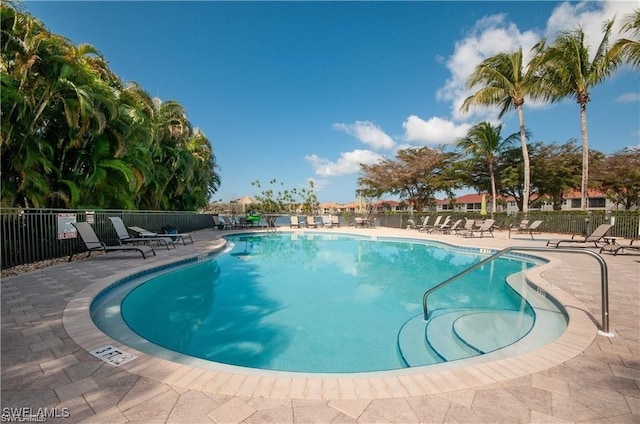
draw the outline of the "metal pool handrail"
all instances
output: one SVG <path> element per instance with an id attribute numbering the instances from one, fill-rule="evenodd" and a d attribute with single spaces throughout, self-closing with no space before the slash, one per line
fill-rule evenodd
<path id="1" fill-rule="evenodd" d="M 602 320 L 600 333 L 609 337 L 614 336 L 609 331 L 608 279 L 608 272 L 606 263 L 600 255 L 592 251 L 573 248 L 552 248 L 524 246 L 511 246 L 503 249 L 442 282 L 426 291 L 423 296 L 423 305 L 424 319 L 428 321 L 428 310 L 427 299 L 430 294 L 489 262 L 510 252 L 517 251 L 531 251 L 544 252 L 581 253 L 590 255 L 597 260 L 600 265 L 601 271 L 601 286 L 602 308 Z"/>

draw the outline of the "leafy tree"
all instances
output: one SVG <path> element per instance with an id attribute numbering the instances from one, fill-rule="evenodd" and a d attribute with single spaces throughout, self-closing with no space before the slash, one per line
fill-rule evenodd
<path id="1" fill-rule="evenodd" d="M 582 164 L 581 197 L 582 209 L 586 211 L 587 203 L 589 172 L 589 152 L 587 126 L 586 106 L 590 100 L 589 91 L 612 74 L 618 64 L 618 59 L 610 54 L 607 48 L 613 22 L 611 19 L 603 24 L 603 37 L 594 56 L 590 60 L 588 47 L 585 43 L 585 34 L 581 27 L 573 31 L 564 31 L 548 47 L 545 40 L 540 41 L 535 47 L 536 55 L 532 61 L 533 67 L 536 71 L 536 80 L 534 97 L 544 100 L 558 101 L 568 97 L 574 97 L 579 105 L 580 113 L 582 149 Z"/>
<path id="2" fill-rule="evenodd" d="M 501 157 L 500 165 L 495 172 L 499 175 L 498 184 L 500 193 L 506 197 L 513 197 L 519 210 L 523 212 L 524 194 L 523 180 L 524 170 L 523 161 L 520 149 L 515 148 L 504 151 Z M 531 157 L 536 156 L 533 152 L 535 145 L 528 146 Z M 532 192 L 528 199 L 535 198 L 532 186 Z"/>
<path id="3" fill-rule="evenodd" d="M 640 206 L 640 148 L 627 148 L 610 155 L 604 158 L 603 165 L 596 174 L 595 179 L 598 180 L 599 186 L 614 203 L 621 205 L 626 209 Z"/>
<path id="4" fill-rule="evenodd" d="M 46 141 L 37 125 L 45 109 L 41 101 L 49 84 L 46 59 L 54 48 L 53 39 L 41 22 L 29 15 L 22 14 L 2 1 L 0 5 L 1 21 L 1 101 L 1 144 L 2 178 L 1 197 L 3 206 L 18 205 L 44 207 L 49 189 L 48 177 L 53 171 L 53 144 Z"/>
<path id="5" fill-rule="evenodd" d="M 17 11 L 10 3 L 1 2 L 0 92 L 1 100 L 0 151 L 2 173 L 0 195 L 3 206 L 133 208 L 142 206 L 150 209 L 171 208 L 192 210 L 204 205 L 221 183 L 209 140 L 200 132 L 193 130 L 184 110 L 177 102 L 156 103 L 136 84 L 125 85 L 112 73 L 103 57 L 95 47 L 85 44 L 75 45 L 65 38 L 49 32 L 41 22 L 28 14 Z"/>
<path id="6" fill-rule="evenodd" d="M 554 143 L 540 146 L 536 156 L 532 161 L 535 162 L 535 168 L 536 184 L 539 186 L 541 195 L 546 196 L 551 200 L 554 210 L 560 210 L 565 192 L 569 189 L 580 187 L 580 180 L 579 176 L 581 163 L 581 157 L 580 152 L 575 140 L 571 140 L 563 144 Z"/>
<path id="7" fill-rule="evenodd" d="M 277 179 L 271 179 L 268 187 L 263 187 L 258 179 L 251 184 L 260 191 L 255 197 L 258 204 L 258 211 L 262 213 L 271 214 L 279 214 L 283 213 L 290 214 L 294 213 L 298 204 L 302 205 L 303 212 L 307 214 L 311 214 L 316 210 L 318 203 L 313 181 L 309 180 L 309 186 L 305 188 L 301 188 L 285 189 L 282 182 L 278 183 Z M 274 226 L 275 217 L 271 221 L 267 220 L 269 226 Z"/>
<path id="8" fill-rule="evenodd" d="M 453 165 L 458 157 L 456 153 L 448 152 L 438 149 L 424 148 L 410 148 L 397 151 L 395 159 L 383 159 L 372 165 L 360 164 L 361 175 L 358 179 L 359 192 L 365 193 L 372 197 L 380 197 L 384 194 L 397 195 L 406 200 L 412 202 L 416 210 L 420 211 L 433 204 L 435 200 L 435 193 L 442 191 L 449 193 L 457 186 Z"/>
<path id="9" fill-rule="evenodd" d="M 502 118 L 509 110 L 516 109 L 519 120 L 521 148 L 524 166 L 523 185 L 523 211 L 527 214 L 530 194 L 530 165 L 525 126 L 523 107 L 525 96 L 529 94 L 531 81 L 529 72 L 525 73 L 523 69 L 523 60 L 522 47 L 514 52 L 503 52 L 486 59 L 477 66 L 467 81 L 467 87 L 471 89 L 479 85 L 482 86 L 476 93 L 466 98 L 460 109 L 466 113 L 473 106 L 489 106 L 496 105 L 500 107 L 498 118 Z"/>
<path id="10" fill-rule="evenodd" d="M 468 131 L 467 136 L 458 140 L 456 144 L 466 154 L 471 156 L 472 160 L 483 160 L 488 169 L 492 199 L 492 213 L 497 210 L 497 194 L 495 174 L 495 161 L 504 149 L 512 147 L 514 138 L 519 134 L 514 134 L 503 140 L 501 135 L 502 125 L 494 126 L 485 121 L 475 125 Z"/>

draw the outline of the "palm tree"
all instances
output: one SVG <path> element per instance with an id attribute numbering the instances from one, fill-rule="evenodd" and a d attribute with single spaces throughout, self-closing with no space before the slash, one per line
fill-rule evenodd
<path id="1" fill-rule="evenodd" d="M 524 100 L 529 90 L 529 74 L 523 74 L 523 60 L 522 47 L 514 52 L 503 52 L 491 57 L 487 58 L 477 66 L 467 81 L 467 87 L 470 89 L 478 85 L 483 85 L 476 93 L 466 98 L 460 109 L 464 112 L 468 111 L 471 106 L 487 106 L 496 105 L 501 107 L 498 118 L 502 118 L 507 112 L 513 109 L 517 110 L 519 120 L 520 138 L 524 167 L 523 208 L 525 216 L 528 212 L 530 187 L 530 163 L 527 145 L 527 137 L 525 128 L 523 108 Z"/>
<path id="2" fill-rule="evenodd" d="M 575 97 L 580 109 L 582 149 L 582 164 L 581 197 L 582 210 L 586 210 L 587 206 L 589 171 L 589 153 L 587 127 L 586 106 L 590 99 L 589 90 L 605 80 L 616 68 L 619 62 L 610 55 L 607 48 L 613 22 L 611 19 L 603 24 L 603 38 L 593 58 L 589 59 L 589 49 L 585 42 L 585 34 L 581 27 L 573 31 L 563 31 L 550 46 L 545 47 L 545 40 L 540 41 L 534 48 L 537 52 L 532 62 L 533 67 L 537 72 L 535 76 L 536 82 L 534 89 L 533 97 L 547 101 L 558 101 L 568 97 Z"/>
<path id="3" fill-rule="evenodd" d="M 0 10 L 2 23 L 1 30 L 2 41 L 1 46 L 1 94 L 0 157 L 2 164 L 2 186 L 0 190 L 2 204 L 9 206 L 27 206 L 44 207 L 49 189 L 49 174 L 56 171 L 52 163 L 54 148 L 44 137 L 38 124 L 42 110 L 38 105 L 48 83 L 45 79 L 48 74 L 49 65 L 46 61 L 54 47 L 50 41 L 50 35 L 40 21 L 27 14 L 23 14 L 17 11 L 9 4 L 2 2 Z M 42 75 L 37 79 L 32 75 Z"/>
<path id="4" fill-rule="evenodd" d="M 462 148 L 465 153 L 475 158 L 485 160 L 487 164 L 489 171 L 491 185 L 492 203 L 492 216 L 497 208 L 497 193 L 494 169 L 494 162 L 496 157 L 506 148 L 510 148 L 513 144 L 513 138 L 518 134 L 514 134 L 503 141 L 501 134 L 502 125 L 494 126 L 485 121 L 477 124 L 470 128 L 466 137 L 459 139 L 456 143 L 457 147 Z"/>
<path id="5" fill-rule="evenodd" d="M 138 207 L 195 209 L 207 203 L 209 197 L 218 188 L 220 179 L 210 142 L 201 132 L 194 132 L 182 106 L 176 102 L 154 103 L 150 96 L 136 85 L 124 85 L 110 69 L 106 61 L 95 47 L 86 44 L 76 45 L 62 36 L 49 32 L 41 22 L 26 13 L 22 13 L 3 1 L 0 5 L 0 33 L 3 41 L 0 47 L 0 167 L 2 171 L 2 183 L 0 187 L 0 204 L 9 206 L 129 208 Z"/>
<path id="6" fill-rule="evenodd" d="M 635 10 L 627 16 L 621 29 L 624 34 L 628 33 L 631 38 L 622 38 L 617 40 L 611 48 L 610 53 L 614 58 L 625 62 L 636 68 L 640 68 L 640 8 Z"/>

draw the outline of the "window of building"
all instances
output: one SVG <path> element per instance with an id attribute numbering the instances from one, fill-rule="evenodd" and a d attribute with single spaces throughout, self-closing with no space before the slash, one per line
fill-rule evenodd
<path id="1" fill-rule="evenodd" d="M 605 198 L 592 198 L 588 199 L 589 208 L 604 208 L 605 206 Z"/>
<path id="2" fill-rule="evenodd" d="M 571 208 L 576 209 L 580 209 L 581 207 L 581 199 L 571 199 Z"/>

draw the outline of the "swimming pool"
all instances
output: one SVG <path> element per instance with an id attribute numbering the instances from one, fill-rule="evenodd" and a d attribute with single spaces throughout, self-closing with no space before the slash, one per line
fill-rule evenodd
<path id="1" fill-rule="evenodd" d="M 365 372 L 413 367 L 467 358 L 510 346 L 532 333 L 540 310 L 553 310 L 552 305 L 546 303 L 539 309 L 532 307 L 531 292 L 526 300 L 506 281 L 507 277 L 527 269 L 534 262 L 513 257 L 498 260 L 437 292 L 430 298 L 430 308 L 435 311 L 427 326 L 422 318 L 422 295 L 425 290 L 484 258 L 488 254 L 472 249 L 456 249 L 446 245 L 408 239 L 359 237 L 317 233 L 245 234 L 227 238 L 234 246 L 232 250 L 208 260 L 120 284 L 98 297 L 91 307 L 93 321 L 110 336 L 143 350 L 148 341 L 169 351 L 220 363 L 272 370 L 323 373 Z M 566 320 L 558 309 L 551 313 L 556 319 L 545 318 L 547 328 L 541 344 L 562 333 Z M 112 321 L 120 319 L 142 339 L 122 335 L 124 326 L 113 326 Z"/>

